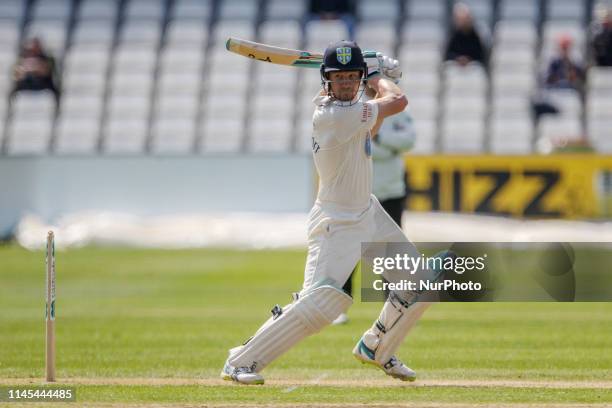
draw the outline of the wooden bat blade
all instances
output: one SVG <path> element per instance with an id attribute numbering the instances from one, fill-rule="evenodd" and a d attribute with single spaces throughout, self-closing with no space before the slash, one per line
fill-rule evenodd
<path id="1" fill-rule="evenodd" d="M 296 66 L 312 68 L 319 68 L 322 61 L 322 54 L 316 54 L 305 51 L 295 50 L 258 43 L 252 41 L 230 37 L 226 43 L 226 49 L 231 52 L 250 58 L 262 61 L 281 65 Z"/>
<path id="2" fill-rule="evenodd" d="M 323 55 L 318 53 L 313 53 L 306 51 L 283 48 L 232 37 L 226 41 L 226 49 L 231 52 L 253 59 L 265 62 L 282 65 L 313 68 L 319 68 L 323 59 Z M 376 51 L 371 51 L 367 50 L 363 52 L 364 58 L 376 58 Z"/>

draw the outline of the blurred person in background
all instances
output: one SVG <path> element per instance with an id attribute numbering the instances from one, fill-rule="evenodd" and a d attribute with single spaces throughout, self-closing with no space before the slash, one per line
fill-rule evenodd
<path id="1" fill-rule="evenodd" d="M 405 110 L 388 118 L 384 121 L 372 146 L 373 170 L 373 192 L 384 208 L 398 226 L 402 227 L 402 215 L 405 207 L 406 193 L 404 154 L 414 147 L 415 139 L 415 131 L 412 117 L 409 112 Z"/>
<path id="2" fill-rule="evenodd" d="M 35 37 L 27 40 L 23 45 L 18 59 L 13 70 L 13 87 L 9 96 L 9 102 L 12 102 L 17 92 L 24 90 L 35 91 L 49 90 L 53 93 L 56 100 L 56 105 L 59 106 L 60 94 L 58 84 L 55 60 L 49 53 L 45 51 L 39 38 Z"/>
<path id="3" fill-rule="evenodd" d="M 478 31 L 473 22 L 472 16 L 469 7 L 462 3 L 457 3 L 453 9 L 453 26 L 450 32 L 450 36 L 446 48 L 444 56 L 446 61 L 453 61 L 463 66 L 473 62 L 479 63 L 486 67 L 487 65 L 487 53 L 484 44 Z"/>
<path id="4" fill-rule="evenodd" d="M 578 61 L 574 60 L 571 55 L 571 51 L 573 44 L 573 39 L 565 34 L 558 39 L 558 56 L 552 58 L 548 66 L 545 81 L 546 87 L 550 89 L 573 89 L 582 94 L 584 86 L 584 80 L 585 76 L 583 68 Z"/>
<path id="5" fill-rule="evenodd" d="M 352 41 L 354 38 L 355 22 L 356 20 L 355 5 L 353 0 L 310 0 L 306 23 L 313 20 L 340 20 L 345 23 L 349 37 Z"/>
<path id="6" fill-rule="evenodd" d="M 598 66 L 607 67 L 612 67 L 612 9 L 604 9 L 599 14 L 598 20 L 593 28 L 593 32 L 590 46 L 594 64 Z"/>
<path id="7" fill-rule="evenodd" d="M 399 227 L 403 229 L 402 216 L 405 206 L 406 194 L 406 177 L 404 161 L 404 154 L 414 147 L 416 136 L 412 116 L 405 110 L 386 119 L 381 126 L 371 146 L 371 150 L 373 166 L 373 193 L 380 202 L 383 208 L 391 217 Z M 342 288 L 346 293 L 352 296 L 352 283 L 356 268 Z M 336 325 L 347 323 L 349 319 L 347 313 L 343 313 L 332 323 Z M 365 93 L 364 100 L 374 99 L 376 95 L 372 89 L 368 88 Z M 396 82 L 397 79 L 390 78 Z"/>
<path id="8" fill-rule="evenodd" d="M 532 113 L 536 122 L 538 122 L 541 116 L 550 114 L 555 115 L 563 114 L 555 100 L 555 90 L 563 90 L 576 91 L 582 100 L 584 96 L 585 71 L 582 65 L 571 56 L 573 41 L 569 35 L 562 35 L 557 39 L 558 55 L 551 58 L 542 81 L 532 97 Z"/>

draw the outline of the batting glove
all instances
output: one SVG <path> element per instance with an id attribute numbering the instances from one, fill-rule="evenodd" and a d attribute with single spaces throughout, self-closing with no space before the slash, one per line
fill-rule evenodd
<path id="1" fill-rule="evenodd" d="M 377 53 L 377 58 L 379 66 L 379 70 L 383 76 L 391 80 L 397 84 L 402 75 L 401 69 L 399 65 L 399 61 L 384 55 L 381 53 Z"/>

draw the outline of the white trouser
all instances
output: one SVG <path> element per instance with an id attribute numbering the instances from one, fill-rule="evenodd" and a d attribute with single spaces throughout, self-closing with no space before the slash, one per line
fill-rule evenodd
<path id="1" fill-rule="evenodd" d="M 355 212 L 339 211 L 325 204 L 316 203 L 310 212 L 308 226 L 308 253 L 304 275 L 303 291 L 307 289 L 314 283 L 330 278 L 337 282 L 340 287 L 346 282 L 361 256 L 361 242 L 409 242 L 403 232 L 386 212 L 376 198 L 372 194 L 369 207 L 362 212 Z"/>
<path id="2" fill-rule="evenodd" d="M 325 279 L 332 279 L 341 287 L 346 281 L 362 256 L 361 242 L 393 242 L 402 244 L 389 247 L 409 248 L 412 256 L 418 256 L 417 249 L 410 242 L 399 227 L 385 211 L 376 198 L 372 195 L 369 207 L 361 212 L 341 212 L 324 204 L 316 203 L 310 213 L 308 231 L 308 255 L 305 268 L 303 291 L 307 291 L 312 285 Z M 369 330 L 365 332 L 363 338 L 366 344 L 375 354 L 375 360 L 382 365 L 388 362 L 409 332 L 430 304 L 424 302 L 412 303 L 405 301 L 412 298 L 411 294 L 399 292 L 389 298 L 384 304 L 380 315 Z M 400 271 L 391 271 L 383 275 L 388 282 L 397 282 L 406 276 Z M 426 278 L 429 273 L 421 270 L 422 278 Z"/>
<path id="3" fill-rule="evenodd" d="M 309 251 L 305 269 L 305 276 L 303 288 L 297 300 L 283 309 L 281 314 L 270 319 L 262 325 L 250 341 L 231 350 L 227 363 L 234 368 L 250 367 L 255 371 L 260 371 L 302 339 L 322 329 L 348 308 L 352 300 L 340 289 L 361 257 L 361 242 L 409 242 L 401 230 L 384 210 L 373 195 L 369 207 L 358 213 L 342 212 L 317 204 L 313 208 L 310 214 L 309 229 Z M 387 300 L 381 314 L 382 324 L 391 327 L 386 321 L 393 319 L 393 324 L 396 328 L 390 336 L 377 332 L 369 336 L 381 349 L 377 356 L 393 353 L 413 323 L 404 324 L 406 314 L 401 310 L 394 312 L 386 312 L 393 305 Z"/>

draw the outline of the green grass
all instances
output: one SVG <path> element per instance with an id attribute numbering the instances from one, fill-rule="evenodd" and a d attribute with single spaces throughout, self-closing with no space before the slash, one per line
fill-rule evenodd
<path id="1" fill-rule="evenodd" d="M 442 403 L 555 403 L 563 402 L 567 404 L 588 403 L 608 403 L 612 401 L 612 389 L 597 390 L 588 388 L 563 389 L 559 388 L 546 389 L 544 393 L 538 388 L 452 387 L 399 387 L 352 388 L 348 391 L 346 387 L 316 386 L 291 388 L 276 386 L 253 387 L 235 386 L 226 387 L 206 386 L 97 386 L 77 387 L 76 396 L 77 401 L 94 401 L 102 403 L 217 403 L 263 404 L 316 403 L 318 402 L 354 404 L 406 402 L 415 403 L 437 402 Z"/>
<path id="2" fill-rule="evenodd" d="M 245 341 L 268 316 L 272 305 L 289 303 L 291 292 L 300 290 L 305 257 L 304 251 L 146 250 L 88 248 L 57 252 L 57 378 L 97 377 L 217 378 L 229 348 Z M 425 379 L 612 381 L 612 303 L 508 303 L 456 304 L 434 304 L 398 353 Z M 259 402 L 371 402 L 412 401 L 469 402 L 612 403 L 612 390 L 475 387 L 412 387 L 406 388 L 325 386 L 325 378 L 366 380 L 384 378 L 381 372 L 358 364 L 350 354 L 353 345 L 379 312 L 380 304 L 356 302 L 350 311 L 351 321 L 347 326 L 329 328 L 303 342 L 264 371 L 267 378 L 305 380 L 323 378 L 318 386 L 299 387 L 290 393 L 282 386 L 253 387 L 105 385 L 78 386 L 78 401 L 109 402 Z M 0 379 L 44 376 L 44 254 L 9 246 L 0 247 Z"/>

